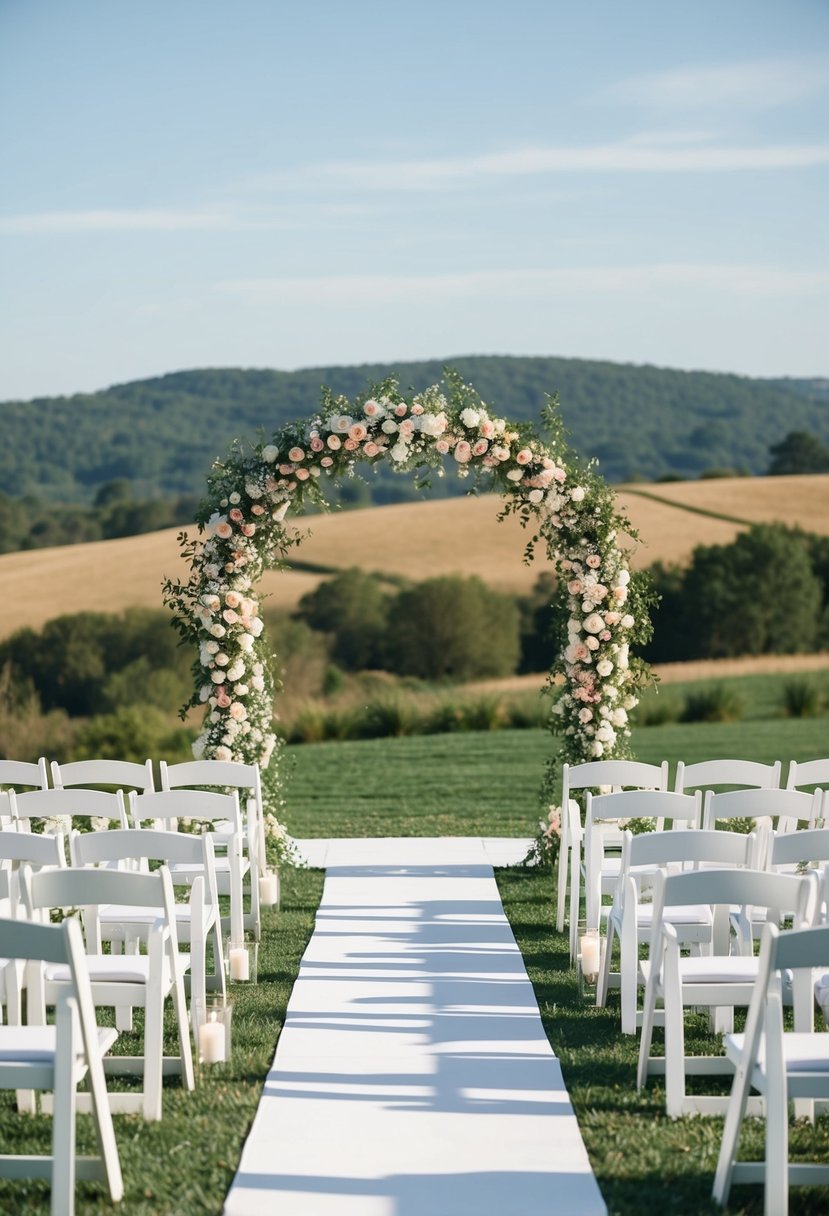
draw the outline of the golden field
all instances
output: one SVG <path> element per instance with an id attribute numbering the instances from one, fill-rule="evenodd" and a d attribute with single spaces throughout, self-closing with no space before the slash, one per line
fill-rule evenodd
<path id="1" fill-rule="evenodd" d="M 296 552 L 297 560 L 329 568 L 358 567 L 415 580 L 446 573 L 476 574 L 493 587 L 517 593 L 527 592 L 548 563 L 540 554 L 529 567 L 521 561 L 527 535 L 513 517 L 499 524 L 496 519 L 500 501 L 495 495 L 389 506 L 312 517 L 297 523 L 308 535 Z M 54 616 L 86 610 L 116 612 L 132 605 L 159 606 L 161 579 L 185 573 L 176 542 L 177 528 L 130 538 L 0 555 L 0 582 L 4 604 L 0 638 L 26 625 L 37 629 Z M 705 510 L 752 522 L 779 521 L 829 536 L 829 480 L 829 476 L 745 478 L 619 487 L 618 502 L 640 534 L 633 565 L 644 566 L 656 561 L 685 562 L 697 544 L 730 543 L 741 525 L 696 513 Z M 261 587 L 274 606 L 290 609 L 325 576 L 302 571 L 269 572 Z"/>

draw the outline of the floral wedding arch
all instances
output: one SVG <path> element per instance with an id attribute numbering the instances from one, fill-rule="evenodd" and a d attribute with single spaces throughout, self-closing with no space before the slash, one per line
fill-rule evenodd
<path id="1" fill-rule="evenodd" d="M 551 401 L 545 414 L 551 437 L 542 440 L 528 423 L 513 424 L 491 412 L 472 387 L 447 370 L 444 383 L 408 397 L 389 379 L 352 401 L 324 390 L 320 411 L 309 420 L 293 423 L 251 449 L 236 443 L 227 459 L 215 463 L 198 518 L 199 538 L 180 537 L 191 570 L 187 582 L 165 581 L 164 598 L 183 637 L 198 647 L 194 694 L 185 709 L 204 704 L 207 716 L 192 749 L 196 757 L 259 763 L 266 775 L 265 786 L 272 813 L 280 811 L 279 742 L 273 722 L 274 676 L 255 587 L 264 571 L 281 563 L 300 538 L 284 519 L 306 501 L 325 505 L 325 481 L 353 473 L 359 463 L 389 462 L 400 473 L 442 472 L 444 462 L 504 497 L 500 518 L 514 512 L 532 533 L 524 557 L 542 542 L 557 570 L 567 632 L 552 663 L 546 687 L 554 696 L 550 726 L 563 740 L 548 767 L 547 789 L 551 794 L 558 762 L 629 756 L 629 716 L 648 668 L 630 657 L 630 646 L 649 637 L 648 594 L 631 575 L 621 535 L 631 529 L 616 508 L 613 493 L 592 465 L 582 466 L 565 446 L 556 409 Z"/>

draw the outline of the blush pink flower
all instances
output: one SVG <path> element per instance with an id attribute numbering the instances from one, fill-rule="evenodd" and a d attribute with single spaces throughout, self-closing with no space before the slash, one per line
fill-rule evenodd
<path id="1" fill-rule="evenodd" d="M 472 453 L 471 445 L 466 440 L 459 440 L 454 449 L 454 458 L 460 463 L 466 463 L 471 459 Z"/>
<path id="2" fill-rule="evenodd" d="M 307 480 L 310 476 L 310 471 L 306 468 L 300 468 L 296 470 L 295 475 L 298 481 L 302 481 Z"/>
<path id="3" fill-rule="evenodd" d="M 258 503 L 252 505 L 251 510 L 252 514 L 256 516 L 260 516 L 264 514 L 266 509 L 265 507 Z"/>
<path id="4" fill-rule="evenodd" d="M 488 440 L 493 438 L 496 432 L 495 425 L 491 419 L 486 419 L 481 422 L 479 428 L 480 434 L 486 439 Z"/>
<path id="5" fill-rule="evenodd" d="M 482 456 L 487 452 L 489 445 L 488 440 L 484 438 L 480 438 L 473 444 L 472 451 L 473 455 L 477 457 Z"/>
<path id="6" fill-rule="evenodd" d="M 216 703 L 219 708 L 228 708 L 231 704 L 231 699 L 225 691 L 225 687 L 223 684 L 216 687 Z"/>
<path id="7" fill-rule="evenodd" d="M 402 403 L 395 406 L 394 412 L 397 417 L 404 417 L 407 412 L 407 406 Z"/>
<path id="8" fill-rule="evenodd" d="M 599 556 L 595 554 L 589 554 L 586 559 L 586 564 L 593 569 L 597 569 L 601 564 L 601 560 Z"/>
<path id="9" fill-rule="evenodd" d="M 243 519 L 243 515 L 242 511 L 238 508 L 232 508 L 229 512 L 229 518 L 235 522 L 241 522 Z"/>
<path id="10" fill-rule="evenodd" d="M 424 409 L 423 405 L 416 401 L 412 406 L 411 414 L 418 416 L 423 415 Z"/>
<path id="11" fill-rule="evenodd" d="M 443 439 L 438 439 L 435 444 L 435 449 L 439 454 L 446 455 L 449 451 L 449 444 L 447 440 Z"/>
<path id="12" fill-rule="evenodd" d="M 256 533 L 256 525 L 252 523 L 245 523 L 240 526 L 240 529 L 244 536 L 250 538 Z"/>
<path id="13" fill-rule="evenodd" d="M 351 438 L 347 438 L 344 442 L 343 446 L 346 450 L 351 451 L 355 451 L 359 446 L 356 440 Z"/>
<path id="14" fill-rule="evenodd" d="M 225 520 L 220 520 L 215 526 L 215 534 L 222 539 L 227 539 L 232 536 L 233 530 L 230 524 Z"/>
<path id="15" fill-rule="evenodd" d="M 312 451 L 318 452 L 324 449 L 324 443 L 318 436 L 314 436 L 310 441 L 309 445 Z"/>
<path id="16" fill-rule="evenodd" d="M 363 452 L 366 457 L 373 457 L 377 455 L 380 450 L 375 442 L 369 441 L 364 444 Z"/>
<path id="17" fill-rule="evenodd" d="M 328 456 L 321 457 L 320 463 L 322 467 L 331 467 L 334 462 L 332 457 Z"/>
<path id="18" fill-rule="evenodd" d="M 368 431 L 365 425 L 360 422 L 356 422 L 349 429 L 348 435 L 350 439 L 357 442 L 361 442 L 367 437 Z"/>
<path id="19" fill-rule="evenodd" d="M 284 476 L 288 476 L 294 472 L 293 465 L 289 464 L 281 464 L 279 467 L 279 472 Z"/>
<path id="20" fill-rule="evenodd" d="M 533 454 L 531 450 L 527 448 L 522 448 L 516 455 L 515 459 L 517 464 L 522 465 L 529 464 L 533 458 Z"/>
<path id="21" fill-rule="evenodd" d="M 305 457 L 305 451 L 296 445 L 289 450 L 288 457 L 291 462 L 297 463 L 302 461 Z"/>
<path id="22" fill-rule="evenodd" d="M 337 435 L 332 434 L 327 437 L 327 445 L 330 450 L 336 450 L 340 449 L 342 441 L 340 439 Z"/>

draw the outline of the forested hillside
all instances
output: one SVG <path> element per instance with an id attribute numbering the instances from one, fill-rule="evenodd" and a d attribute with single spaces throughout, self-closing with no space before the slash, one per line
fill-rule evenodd
<path id="1" fill-rule="evenodd" d="M 91 502 L 100 486 L 116 478 L 129 478 L 136 498 L 199 493 L 212 460 L 223 453 L 234 436 L 253 438 L 290 420 L 312 415 L 323 383 L 351 396 L 393 372 L 405 387 L 421 388 L 441 378 L 441 363 L 436 362 L 320 368 L 289 373 L 267 370 L 195 370 L 122 385 L 96 393 L 0 404 L 4 441 L 0 453 L 0 489 L 11 496 L 31 495 L 62 502 Z M 559 394 L 563 416 L 575 448 L 586 457 L 597 457 L 608 480 L 655 479 L 672 473 L 691 478 L 713 467 L 761 473 L 769 466 L 768 448 L 793 430 L 803 430 L 829 441 L 826 381 L 764 381 L 735 376 L 556 358 L 460 357 L 453 363 L 497 411 L 514 420 L 538 420 L 546 394 Z M 395 501 L 415 494 L 408 481 L 385 469 L 370 480 L 374 502 Z M 460 492 L 462 485 L 449 477 L 440 483 L 440 493 Z M 344 489 L 352 498 L 364 493 L 355 485 Z"/>

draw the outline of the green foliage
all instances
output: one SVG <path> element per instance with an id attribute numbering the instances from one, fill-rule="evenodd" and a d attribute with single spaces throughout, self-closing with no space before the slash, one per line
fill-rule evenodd
<path id="1" fill-rule="evenodd" d="M 770 447 L 771 462 L 768 469 L 768 475 L 813 474 L 829 472 L 829 447 L 813 434 L 797 430 L 789 432 L 780 442 Z"/>
<path id="2" fill-rule="evenodd" d="M 731 722 L 740 719 L 743 715 L 745 706 L 742 698 L 727 685 L 720 683 L 712 683 L 708 688 L 689 694 L 681 715 L 682 722 Z"/>
<path id="3" fill-rule="evenodd" d="M 179 728 L 170 726 L 168 715 L 153 707 L 140 708 L 134 705 L 122 707 L 110 714 L 96 715 L 80 726 L 75 737 L 74 757 L 78 759 L 107 758 L 129 760 L 142 763 L 149 757 L 175 762 L 192 758 L 189 737 Z"/>
<path id="4" fill-rule="evenodd" d="M 824 697 L 822 692 L 812 680 L 806 679 L 792 679 L 785 682 L 782 692 L 782 701 L 784 712 L 787 716 L 794 718 L 816 717 L 824 710 Z"/>
<path id="5" fill-rule="evenodd" d="M 331 635 L 331 658 L 346 670 L 353 671 L 384 667 L 385 638 L 389 614 L 389 600 L 377 578 L 357 568 L 351 568 L 322 583 L 313 591 L 301 598 L 296 615 L 314 629 Z"/>
<path id="6" fill-rule="evenodd" d="M 825 634 L 827 586 L 823 581 L 829 549 L 820 539 L 780 525 L 757 524 L 738 536 L 731 545 L 697 546 L 687 570 L 656 564 L 650 570 L 654 591 L 660 602 L 653 614 L 653 640 L 644 652 L 649 663 L 758 654 L 810 652 L 818 647 Z"/>
<path id="7" fill-rule="evenodd" d="M 234 435 L 275 430 L 294 418 L 310 416 L 317 406 L 321 381 L 353 399 L 370 381 L 382 381 L 394 371 L 402 383 L 417 391 L 441 379 L 441 364 L 432 362 L 336 367 L 292 372 L 200 369 L 122 385 L 97 393 L 0 404 L 5 441 L 0 453 L 0 485 L 17 498 L 31 493 L 53 501 L 90 502 L 103 484 L 129 478 L 139 498 L 172 498 L 181 494 L 200 495 L 216 453 L 225 449 Z M 743 377 L 570 359 L 542 358 L 468 357 L 454 360 L 464 378 L 475 382 L 485 401 L 510 401 L 510 416 L 519 422 L 538 419 L 551 387 L 560 393 L 565 424 L 575 449 L 585 457 L 599 457 L 604 475 L 613 482 L 640 475 L 650 480 L 669 474 L 696 478 L 705 468 L 745 466 L 755 474 L 766 470 L 769 446 L 780 442 L 787 427 L 810 432 L 829 442 L 826 402 L 813 381 L 757 381 Z M 418 497 L 418 491 L 385 467 L 368 472 L 371 497 L 375 504 Z M 436 480 L 432 496 L 463 492 L 454 478 Z M 343 482 L 343 498 L 360 494 L 359 483 Z M 61 459 L 44 459 L 44 453 L 57 453 Z"/>
<path id="8" fill-rule="evenodd" d="M 70 716 L 85 716 L 108 711 L 130 703 L 169 706 L 186 697 L 189 686 L 189 656 L 179 649 L 167 615 L 161 610 L 132 608 L 121 615 L 88 612 L 54 618 L 38 633 L 27 627 L 0 643 L 0 667 L 8 665 L 15 684 L 30 681 L 46 711 L 63 708 Z"/>
<path id="9" fill-rule="evenodd" d="M 0 492 L 0 553 L 93 541 L 143 533 L 190 522 L 196 510 L 196 498 L 191 495 L 178 496 L 174 501 L 134 501 L 129 498 L 129 483 L 121 480 L 103 485 L 92 506 L 59 505 L 31 495 L 16 499 Z"/>
<path id="10" fill-rule="evenodd" d="M 400 592 L 391 607 L 391 626 L 387 639 L 388 664 L 391 670 L 428 679 L 466 680 L 507 675 L 515 671 L 519 653 L 518 610 L 512 598 L 492 591 L 477 577 L 446 576 L 425 581 Z"/>

